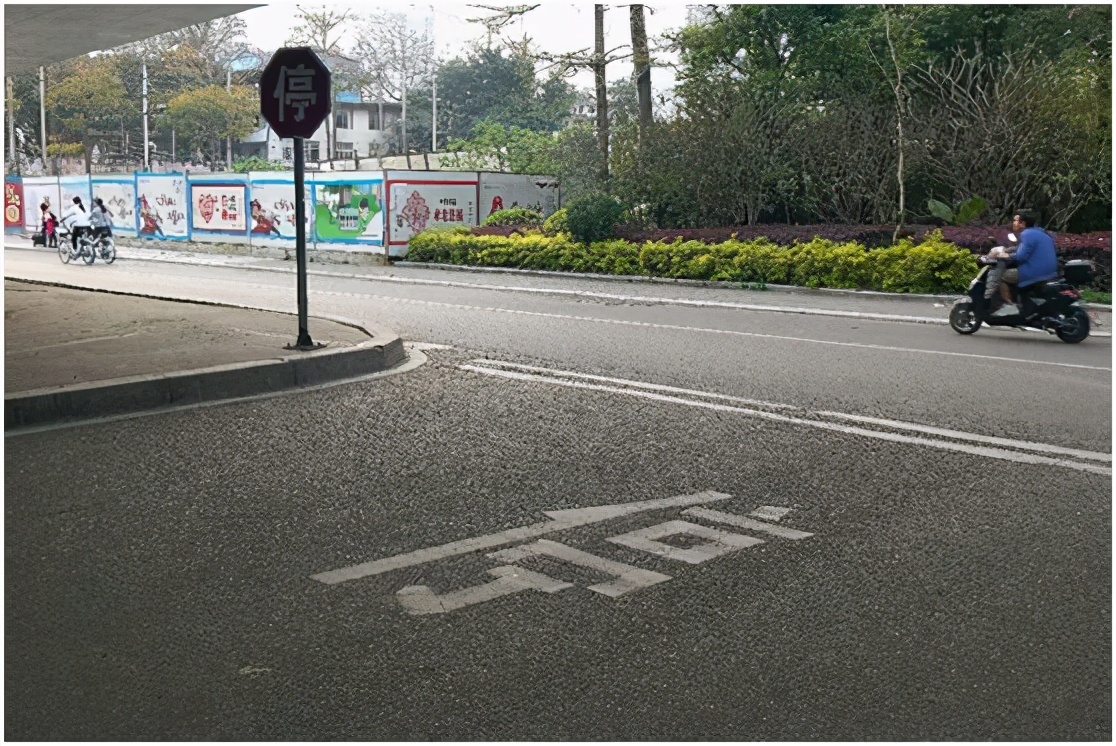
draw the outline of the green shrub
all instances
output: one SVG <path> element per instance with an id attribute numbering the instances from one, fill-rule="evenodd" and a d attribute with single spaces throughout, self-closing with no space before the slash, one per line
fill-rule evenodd
<path id="1" fill-rule="evenodd" d="M 561 208 L 546 218 L 542 225 L 542 230 L 545 235 L 550 236 L 555 236 L 560 233 L 569 233 L 568 218 L 568 210 L 565 208 Z"/>
<path id="2" fill-rule="evenodd" d="M 897 245 L 884 249 L 873 250 L 870 255 L 872 260 L 872 287 L 889 292 L 924 293 L 959 292 L 965 289 L 978 268 L 976 258 L 972 253 L 945 240 L 940 231 L 932 231 L 926 235 L 920 244 L 914 245 L 910 239 L 901 239 Z"/>
<path id="3" fill-rule="evenodd" d="M 586 245 L 612 238 L 616 227 L 624 212 L 622 205 L 613 198 L 606 195 L 591 195 L 574 201 L 568 208 L 567 222 L 570 233 L 575 240 Z"/>
<path id="4" fill-rule="evenodd" d="M 821 238 L 783 248 L 764 238 L 742 242 L 734 238 L 717 245 L 697 241 L 647 242 L 637 245 L 618 238 L 584 244 L 563 233 L 553 236 L 532 233 L 508 236 L 475 235 L 463 227 L 427 229 L 411 239 L 407 260 L 545 270 L 727 281 L 758 285 L 783 284 L 817 287 L 882 290 L 891 292 L 938 293 L 963 291 L 977 270 L 975 255 L 944 240 L 940 231 L 931 232 L 917 245 L 906 238 L 893 247 L 869 250 L 857 242 L 837 243 Z"/>
<path id="5" fill-rule="evenodd" d="M 543 221 L 541 213 L 533 208 L 515 207 L 508 209 L 498 210 L 490 214 L 483 222 L 482 226 L 495 226 L 540 227 Z"/>

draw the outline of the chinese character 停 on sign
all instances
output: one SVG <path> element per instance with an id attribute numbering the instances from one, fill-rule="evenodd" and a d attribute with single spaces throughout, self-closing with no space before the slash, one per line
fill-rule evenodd
<path id="1" fill-rule="evenodd" d="M 317 94 L 312 91 L 312 81 L 315 71 L 301 64 L 294 68 L 284 66 L 280 69 L 279 80 L 274 93 L 280 104 L 278 116 L 280 122 L 285 121 L 286 110 L 288 106 L 295 107 L 297 111 L 292 118 L 296 121 L 302 121 L 305 115 L 305 108 L 309 105 L 315 104 Z"/>

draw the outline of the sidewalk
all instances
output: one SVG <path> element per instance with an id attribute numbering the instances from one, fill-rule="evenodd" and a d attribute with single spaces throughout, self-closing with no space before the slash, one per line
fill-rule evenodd
<path id="1" fill-rule="evenodd" d="M 43 425 L 274 392 L 365 376 L 397 366 L 406 359 L 401 339 L 388 329 L 373 329 L 361 321 L 311 316 L 314 342 L 325 346 L 310 352 L 283 349 L 298 338 L 297 316 L 249 309 L 162 300 L 5 280 L 5 429 Z"/>

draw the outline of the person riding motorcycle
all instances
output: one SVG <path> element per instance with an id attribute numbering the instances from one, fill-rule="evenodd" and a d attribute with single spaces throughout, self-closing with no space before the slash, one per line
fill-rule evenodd
<path id="1" fill-rule="evenodd" d="M 1020 311 L 1013 302 L 1009 284 L 1016 284 L 1021 294 L 1027 288 L 1039 283 L 1056 279 L 1059 274 L 1057 258 L 1053 238 L 1044 230 L 1037 227 L 1034 215 L 1028 211 L 1021 211 L 1013 217 L 1012 227 L 1019 237 L 1019 248 L 1004 260 L 1007 268 L 1001 278 L 1000 292 L 1005 304 L 992 315 L 997 316 L 1017 315 Z"/>

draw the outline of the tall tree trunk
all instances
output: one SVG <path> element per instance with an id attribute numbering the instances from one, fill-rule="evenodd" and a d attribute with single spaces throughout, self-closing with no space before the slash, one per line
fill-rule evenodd
<path id="1" fill-rule="evenodd" d="M 899 211 L 897 223 L 893 236 L 893 243 L 897 242 L 904 222 L 905 211 L 904 142 L 902 94 L 902 69 L 899 62 L 896 48 L 890 33 L 890 16 L 885 8 L 884 15 L 886 40 L 896 73 L 894 92 L 896 106 L 897 126 L 897 138 L 898 156 L 897 175 L 899 190 Z"/>
<path id="2" fill-rule="evenodd" d="M 606 186 L 609 178 L 609 131 L 606 74 L 606 64 L 604 34 L 604 5 L 595 3 L 595 52 L 593 66 L 596 88 L 597 133 L 600 162 L 599 177 Z"/>
<path id="3" fill-rule="evenodd" d="M 87 125 L 83 134 L 83 145 L 85 165 L 85 171 L 87 175 L 91 175 L 91 168 L 92 164 L 91 159 L 93 143 L 92 142 L 92 137 Z"/>
<path id="4" fill-rule="evenodd" d="M 630 8 L 630 21 L 633 52 L 634 74 L 638 97 L 639 111 L 639 143 L 642 149 L 645 145 L 647 133 L 652 124 L 651 69 L 644 14 L 644 5 L 634 3 Z"/>

